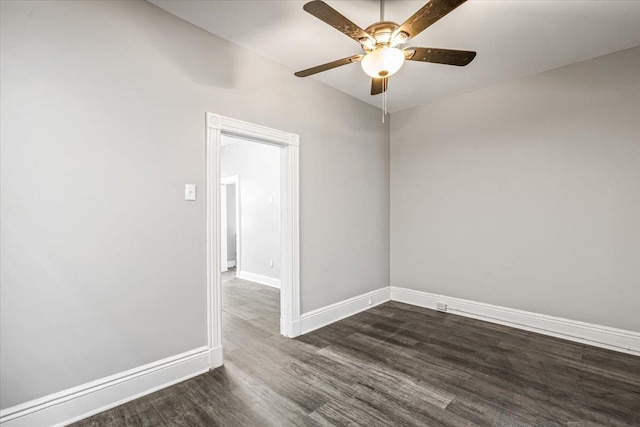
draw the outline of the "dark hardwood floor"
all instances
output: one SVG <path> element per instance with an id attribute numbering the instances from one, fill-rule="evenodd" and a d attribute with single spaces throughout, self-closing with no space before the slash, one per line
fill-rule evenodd
<path id="1" fill-rule="evenodd" d="M 286 339 L 278 334 L 279 292 L 275 289 L 237 279 L 227 273 L 223 288 L 223 313 L 225 366 L 208 373 L 102 413 L 76 424 L 80 426 L 164 426 L 327 426 L 331 425 L 510 426 L 640 426 L 640 358 L 498 325 L 393 302 L 389 302 L 296 339 Z"/>

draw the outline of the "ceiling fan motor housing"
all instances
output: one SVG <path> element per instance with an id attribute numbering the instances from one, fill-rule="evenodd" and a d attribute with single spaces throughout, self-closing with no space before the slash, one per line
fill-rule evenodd
<path id="1" fill-rule="evenodd" d="M 362 48 L 367 53 L 378 48 L 385 46 L 397 47 L 407 41 L 408 37 L 406 33 L 402 32 L 395 34 L 396 30 L 400 27 L 397 23 L 390 21 L 380 21 L 368 26 L 365 30 L 365 32 L 371 35 L 375 40 L 375 45 L 371 39 L 361 39 Z"/>

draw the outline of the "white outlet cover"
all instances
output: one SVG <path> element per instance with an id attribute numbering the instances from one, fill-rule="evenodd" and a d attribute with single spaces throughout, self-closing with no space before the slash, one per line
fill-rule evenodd
<path id="1" fill-rule="evenodd" d="M 185 184 L 185 200 L 188 201 L 195 201 L 196 199 L 196 185 L 194 184 Z"/>

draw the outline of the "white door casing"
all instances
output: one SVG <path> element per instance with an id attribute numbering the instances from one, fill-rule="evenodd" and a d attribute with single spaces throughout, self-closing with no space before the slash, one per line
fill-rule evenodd
<path id="1" fill-rule="evenodd" d="M 208 343 L 211 353 L 217 355 L 210 358 L 210 368 L 214 368 L 222 365 L 221 306 L 221 219 L 219 214 L 221 205 L 220 149 L 222 134 L 274 145 L 281 147 L 281 219 L 282 265 L 280 297 L 281 301 L 281 334 L 288 337 L 300 336 L 300 272 L 299 249 L 299 135 L 222 116 L 214 113 L 206 113 L 206 199 L 207 317 Z"/>

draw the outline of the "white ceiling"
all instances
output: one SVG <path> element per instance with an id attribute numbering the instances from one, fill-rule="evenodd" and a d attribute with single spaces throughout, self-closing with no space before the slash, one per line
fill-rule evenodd
<path id="1" fill-rule="evenodd" d="M 408 45 L 473 50 L 479 54 L 467 68 L 435 64 L 408 62 L 389 80 L 388 109 L 393 112 L 424 104 L 433 100 L 562 66 L 640 45 L 640 1 L 586 0 L 470 0 L 410 41 Z M 267 1 L 147 0 L 167 11 L 212 33 L 262 55 L 289 68 L 293 72 L 362 52 L 359 44 L 303 10 L 304 0 Z M 381 96 L 370 96 L 370 81 L 357 62 L 310 77 L 375 106 L 381 106 Z M 329 5 L 363 28 L 379 19 L 379 4 L 377 0 L 356 1 L 326 0 Z M 423 5 L 425 1 L 397 1 L 386 1 L 385 19 L 401 23 Z"/>

